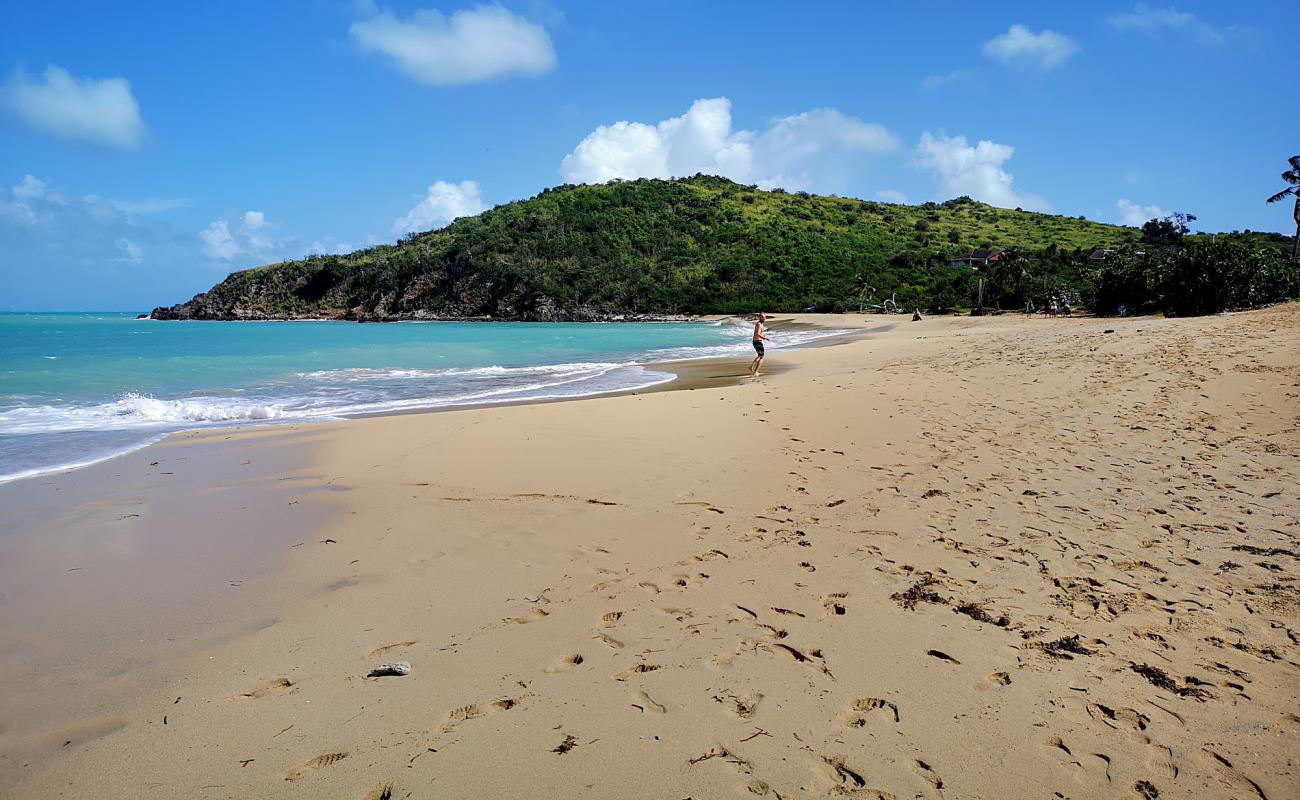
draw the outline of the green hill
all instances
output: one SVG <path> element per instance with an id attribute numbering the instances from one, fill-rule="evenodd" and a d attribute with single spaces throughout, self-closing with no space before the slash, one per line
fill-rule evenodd
<path id="1" fill-rule="evenodd" d="M 562 186 L 398 242 L 339 256 L 319 256 L 237 272 L 187 303 L 153 311 L 159 319 L 248 319 L 316 317 L 363 320 L 435 319 L 595 320 L 618 315 L 665 315 L 856 308 L 861 298 L 873 304 L 894 296 L 901 305 L 940 309 L 974 304 L 977 280 L 971 270 L 949 266 L 957 254 L 978 247 L 1013 248 L 1020 267 L 1014 288 L 986 286 L 986 303 L 1018 308 L 1027 295 L 1061 290 L 1087 301 L 1092 291 L 1087 254 L 1097 247 L 1118 248 L 1139 243 L 1140 230 L 1067 217 L 995 208 L 966 198 L 912 206 L 763 190 L 714 177 L 697 176 L 687 179 L 618 181 L 601 185 Z"/>

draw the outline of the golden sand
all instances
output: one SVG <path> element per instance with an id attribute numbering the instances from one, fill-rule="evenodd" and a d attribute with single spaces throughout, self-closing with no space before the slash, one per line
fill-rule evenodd
<path id="1" fill-rule="evenodd" d="M 239 588 L 257 600 L 231 605 L 223 643 L 164 658 L 154 681 L 81 725 L 113 724 L 39 757 L 3 762 L 10 796 L 100 798 L 667 798 L 859 796 L 873 798 L 1296 798 L 1300 724 L 1300 524 L 1300 305 L 1193 320 L 928 319 L 838 346 L 769 356 L 792 369 L 733 385 L 560 403 L 376 418 L 276 434 L 310 436 L 310 463 L 278 475 L 297 479 L 289 501 L 330 521 L 300 530 L 284 515 L 262 532 L 280 554 Z M 410 675 L 366 678 L 377 665 L 409 661 Z M 234 433 L 233 445 L 265 446 L 265 433 Z M 203 476 L 205 450 L 195 449 L 184 468 Z"/>

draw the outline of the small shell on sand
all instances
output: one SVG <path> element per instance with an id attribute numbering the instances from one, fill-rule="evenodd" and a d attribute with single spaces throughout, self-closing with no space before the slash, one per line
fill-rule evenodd
<path id="1" fill-rule="evenodd" d="M 382 664 L 371 670 L 366 677 L 399 676 L 407 676 L 411 671 L 411 663 L 404 661 L 396 661 Z"/>

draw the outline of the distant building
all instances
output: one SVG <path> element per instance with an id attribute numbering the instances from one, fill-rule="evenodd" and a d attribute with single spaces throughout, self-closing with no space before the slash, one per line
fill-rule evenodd
<path id="1" fill-rule="evenodd" d="M 1005 251 L 1000 249 L 980 248 L 957 256 L 950 264 L 955 268 L 969 268 L 976 269 L 987 266 L 990 262 L 998 260 Z"/>
<path id="2" fill-rule="evenodd" d="M 1096 248 L 1089 254 L 1088 259 L 1093 262 L 1102 262 L 1106 260 L 1110 254 L 1117 252 L 1115 249 L 1107 248 Z M 1136 258 L 1144 258 L 1146 254 L 1142 251 L 1134 251 L 1133 254 Z"/>

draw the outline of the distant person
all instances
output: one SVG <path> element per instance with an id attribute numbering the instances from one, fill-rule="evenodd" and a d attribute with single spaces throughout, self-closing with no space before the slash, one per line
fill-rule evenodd
<path id="1" fill-rule="evenodd" d="M 1061 311 L 1064 316 L 1069 316 L 1071 312 L 1068 297 L 1063 297 L 1061 303 Z"/>
<path id="2" fill-rule="evenodd" d="M 749 373 L 751 377 L 757 377 L 765 356 L 765 350 L 763 341 L 771 339 L 765 334 L 765 326 L 766 318 L 765 314 L 760 312 L 754 327 L 752 343 L 757 354 L 749 368 Z"/>
<path id="3" fill-rule="evenodd" d="M 1049 317 L 1056 317 L 1058 312 L 1058 304 L 1055 297 L 1051 297 L 1048 302 L 1047 313 Z"/>
<path id="4" fill-rule="evenodd" d="M 1126 305 L 1120 305 L 1118 308 L 1118 314 L 1121 318 L 1127 316 L 1128 310 Z"/>
<path id="5" fill-rule="evenodd" d="M 922 317 L 919 311 L 919 308 L 915 308 L 913 314 L 912 321 L 922 321 Z"/>

